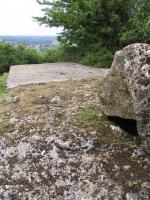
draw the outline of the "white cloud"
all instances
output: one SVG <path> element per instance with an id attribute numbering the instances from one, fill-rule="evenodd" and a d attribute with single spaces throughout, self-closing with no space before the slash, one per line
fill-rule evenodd
<path id="1" fill-rule="evenodd" d="M 35 1 L 37 0 L 0 0 L 0 35 L 56 35 L 57 33 L 61 31 L 61 29 L 53 28 L 49 28 L 44 26 L 39 26 L 39 24 L 38 23 L 34 21 L 32 17 L 37 16 L 42 16 L 43 14 L 41 10 L 41 6 Z"/>

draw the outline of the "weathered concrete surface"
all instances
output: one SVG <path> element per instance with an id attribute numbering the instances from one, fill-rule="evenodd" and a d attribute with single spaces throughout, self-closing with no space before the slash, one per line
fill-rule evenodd
<path id="1" fill-rule="evenodd" d="M 60 81 L 71 80 L 82 79 L 90 77 L 93 77 L 102 76 L 107 73 L 108 69 L 98 69 L 83 65 L 74 63 L 55 63 L 47 64 L 49 63 L 45 64 L 39 64 L 25 65 L 21 65 L 11 66 L 8 78 L 7 83 L 8 88 L 13 88 L 19 85 L 24 85 L 34 83 L 41 83 L 55 81 Z"/>
<path id="2" fill-rule="evenodd" d="M 102 109 L 106 115 L 110 116 L 114 116 L 131 119 L 135 119 L 137 122 L 137 126 L 140 137 L 144 140 L 144 145 L 146 150 L 150 153 L 150 45 L 148 44 L 137 43 L 132 45 L 128 46 L 120 51 L 116 52 L 112 66 L 110 71 L 108 75 L 101 81 L 99 94 L 100 102 Z"/>

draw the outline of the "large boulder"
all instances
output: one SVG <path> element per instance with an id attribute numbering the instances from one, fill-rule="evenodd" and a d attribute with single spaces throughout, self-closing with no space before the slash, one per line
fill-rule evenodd
<path id="1" fill-rule="evenodd" d="M 114 58 L 111 69 L 104 79 L 100 82 L 99 89 L 99 94 L 100 104 L 101 108 L 106 115 L 111 116 L 124 118 L 129 119 L 135 119 L 137 122 L 137 127 L 139 135 L 143 140 L 145 148 L 150 153 L 150 45 L 148 44 L 137 43 L 126 47 L 120 51 L 117 51 Z"/>

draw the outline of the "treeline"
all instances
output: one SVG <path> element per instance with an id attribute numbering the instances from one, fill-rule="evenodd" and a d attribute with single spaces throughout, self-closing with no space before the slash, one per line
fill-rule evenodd
<path id="1" fill-rule="evenodd" d="M 39 51 L 35 49 L 31 48 L 29 48 L 23 44 L 20 44 L 16 46 L 13 46 L 12 44 L 5 42 L 0 42 L 0 74 L 4 73 L 9 71 L 10 66 L 14 65 L 29 64 L 36 64 L 48 62 L 58 62 L 73 61 L 69 53 L 69 56 L 66 51 L 65 54 L 62 48 L 63 47 L 53 48 L 47 49 L 46 51 L 42 53 Z"/>
<path id="2" fill-rule="evenodd" d="M 34 63 L 40 63 L 41 61 L 41 55 L 34 49 L 30 49 L 23 45 L 13 46 L 13 45 L 6 42 L 0 42 L 0 74 L 5 73 L 3 72 L 8 72 L 11 65 L 25 64 Z"/>
<path id="3" fill-rule="evenodd" d="M 31 64 L 49 63 L 58 62 L 78 62 L 84 64 L 88 64 L 92 65 L 91 62 L 84 60 L 85 58 L 82 59 L 80 52 L 77 52 L 76 47 L 72 46 L 68 46 L 68 47 L 61 45 L 55 48 L 49 48 L 44 51 L 45 52 L 40 52 L 39 50 L 32 48 L 30 48 L 23 44 L 18 44 L 20 45 L 15 46 L 7 42 L 0 42 L 0 74 L 2 74 L 9 71 L 10 67 L 10 66 L 14 65 Z M 103 61 L 105 64 L 109 62 L 110 62 L 111 59 L 107 60 L 108 56 L 108 54 L 106 50 L 106 57 L 104 53 L 104 51 L 101 58 L 101 62 L 102 62 L 102 58 L 103 56 Z M 97 62 L 99 60 L 99 56 L 93 55 L 95 56 L 89 55 L 93 57 L 93 64 Z M 112 55 L 110 53 L 110 58 L 111 58 Z M 106 66 L 110 66 L 109 64 Z"/>
<path id="4" fill-rule="evenodd" d="M 58 36 L 59 41 L 63 47 L 64 51 L 68 51 L 69 50 L 75 61 L 77 60 L 82 63 L 91 65 L 99 67 L 109 67 L 111 62 L 112 57 L 115 51 L 119 50 L 125 46 L 133 43 L 142 42 L 150 42 L 150 0 L 57 0 L 53 1 L 49 0 L 37 0 L 37 2 L 43 6 L 44 17 L 34 17 L 40 24 L 46 25 L 50 27 L 63 27 L 63 32 Z"/>

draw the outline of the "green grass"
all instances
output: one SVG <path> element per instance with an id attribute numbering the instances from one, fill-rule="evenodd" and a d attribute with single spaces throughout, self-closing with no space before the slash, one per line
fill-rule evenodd
<path id="1" fill-rule="evenodd" d="M 78 123 L 82 123 L 86 125 L 91 125 L 91 123 L 93 123 L 97 117 L 97 113 L 92 111 L 88 112 L 86 112 L 78 113 L 76 116 L 76 120 Z"/>
<path id="2" fill-rule="evenodd" d="M 138 181 L 128 180 L 126 184 L 128 187 L 129 188 L 137 187 L 138 185 Z"/>
<path id="3" fill-rule="evenodd" d="M 4 121 L 0 123 L 0 135 L 2 135 L 2 134 L 10 131 L 11 129 L 11 124 L 9 123 L 10 122 Z"/>
<path id="4" fill-rule="evenodd" d="M 7 74 L 2 74 L 4 75 L 0 75 L 0 99 L 3 95 L 4 97 L 4 93 L 5 95 L 7 91 L 6 84 Z"/>

